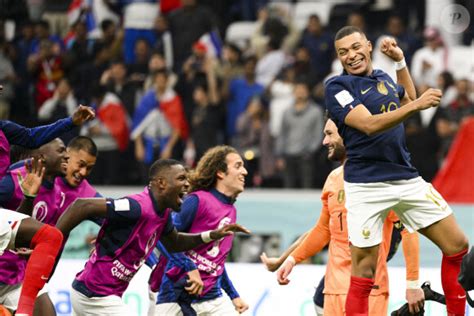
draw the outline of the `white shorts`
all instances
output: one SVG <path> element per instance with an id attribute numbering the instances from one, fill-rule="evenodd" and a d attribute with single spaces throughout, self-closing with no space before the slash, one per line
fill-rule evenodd
<path id="1" fill-rule="evenodd" d="M 8 309 L 12 310 L 16 310 L 18 306 L 20 296 L 22 288 L 22 283 L 12 285 L 0 285 L 0 304 L 5 306 Z M 48 293 L 48 286 L 47 282 L 39 292 L 38 291 L 37 298 L 44 294 Z"/>
<path id="2" fill-rule="evenodd" d="M 132 315 L 132 314 L 124 303 L 121 297 L 114 295 L 107 296 L 103 297 L 94 297 L 90 298 L 86 296 L 72 288 L 71 287 L 70 296 L 71 294 L 72 316 L 105 316 L 103 315 L 111 316 L 128 316 Z"/>
<path id="3" fill-rule="evenodd" d="M 0 304 L 5 306 L 7 309 L 12 310 L 12 311 L 17 309 L 18 304 L 21 291 L 21 284 L 16 284 L 14 285 L 0 285 Z"/>
<path id="4" fill-rule="evenodd" d="M 226 296 L 223 295 L 218 298 L 197 303 L 193 303 L 192 306 L 198 316 L 235 316 L 239 314 L 235 309 L 230 299 Z M 183 315 L 179 306 L 177 303 L 164 303 L 162 304 L 157 304 L 155 310 L 155 316 L 160 316 L 164 315 L 171 316 L 181 316 Z"/>
<path id="5" fill-rule="evenodd" d="M 419 177 L 413 179 L 371 183 L 352 183 L 344 182 L 345 191 L 349 240 L 354 246 L 362 248 L 374 246 L 380 244 L 382 240 L 382 227 L 388 212 L 392 209 L 410 232 L 424 228 L 449 216 L 453 212 L 447 203 L 431 184 Z"/>
<path id="6" fill-rule="evenodd" d="M 5 249 L 13 249 L 15 248 L 14 244 L 17 232 L 20 225 L 21 220 L 30 216 L 26 215 L 15 211 L 13 211 L 6 209 L 0 208 L 0 256 Z"/>

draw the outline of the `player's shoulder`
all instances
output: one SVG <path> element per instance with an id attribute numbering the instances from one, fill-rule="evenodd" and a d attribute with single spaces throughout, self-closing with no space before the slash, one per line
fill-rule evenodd
<path id="1" fill-rule="evenodd" d="M 326 182 L 324 186 L 324 190 L 328 190 L 329 191 L 333 189 L 335 189 L 333 188 L 339 185 L 337 184 L 343 181 L 343 165 L 340 166 L 331 171 L 326 180 Z"/>

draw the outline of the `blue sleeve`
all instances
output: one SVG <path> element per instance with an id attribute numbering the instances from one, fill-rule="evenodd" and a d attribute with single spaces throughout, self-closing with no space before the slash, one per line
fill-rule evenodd
<path id="1" fill-rule="evenodd" d="M 13 195 L 14 191 L 14 183 L 11 174 L 6 174 L 0 181 L 0 206 L 5 207 L 5 206 L 11 199 Z"/>
<path id="2" fill-rule="evenodd" d="M 162 235 L 166 235 L 172 232 L 175 228 L 175 227 L 172 220 L 171 213 L 170 211 L 170 215 L 169 213 L 168 218 L 165 226 L 163 230 Z"/>
<path id="3" fill-rule="evenodd" d="M 329 80 L 326 86 L 325 91 L 325 101 L 326 107 L 329 112 L 331 118 L 335 119 L 338 123 L 344 123 L 345 119 L 347 115 L 353 108 L 362 103 L 349 87 L 345 87 L 342 81 Z"/>
<path id="4" fill-rule="evenodd" d="M 107 199 L 107 212 L 106 219 L 117 222 L 125 222 L 136 221 L 140 218 L 141 214 L 141 208 L 138 202 L 133 199 L 129 198 L 123 198 L 119 199 Z"/>
<path id="5" fill-rule="evenodd" d="M 405 90 L 403 86 L 397 84 L 397 93 L 399 97 L 400 101 L 404 98 L 405 94 Z"/>
<path id="6" fill-rule="evenodd" d="M 32 128 L 28 128 L 9 121 L 3 121 L 1 124 L 1 128 L 10 143 L 11 144 L 23 146 L 29 148 L 37 148 L 49 142 L 65 133 L 73 128 L 72 118 L 66 118 L 57 121 L 51 124 Z"/>
<path id="7" fill-rule="evenodd" d="M 224 271 L 222 275 L 221 282 L 221 286 L 223 290 L 224 290 L 231 300 L 236 299 L 234 298 L 240 297 L 239 293 L 238 293 L 230 279 L 224 266 Z"/>
<path id="8" fill-rule="evenodd" d="M 148 267 L 153 268 L 158 262 L 158 258 L 156 254 L 152 251 L 151 253 L 146 260 L 145 263 Z"/>
<path id="9" fill-rule="evenodd" d="M 192 271 L 197 269 L 196 265 L 195 264 L 192 260 L 181 252 L 177 253 L 169 253 L 162 243 L 158 242 L 156 247 L 164 257 L 166 257 L 168 260 L 172 265 L 180 268 L 187 272 Z"/>
<path id="10" fill-rule="evenodd" d="M 199 199 L 196 195 L 190 193 L 185 199 L 181 207 L 180 211 L 173 214 L 173 220 L 174 224 L 178 231 L 186 232 L 190 229 L 196 215 L 197 209 L 198 209 Z"/>

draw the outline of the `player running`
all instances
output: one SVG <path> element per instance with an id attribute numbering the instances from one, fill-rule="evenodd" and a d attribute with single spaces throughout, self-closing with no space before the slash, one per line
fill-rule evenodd
<path id="1" fill-rule="evenodd" d="M 173 160 L 158 160 L 151 166 L 149 174 L 149 184 L 141 193 L 132 195 L 119 199 L 77 199 L 59 220 L 57 226 L 63 233 L 66 239 L 71 230 L 83 220 L 88 218 L 97 217 L 105 219 L 97 238 L 95 249 L 82 271 L 75 278 L 71 295 L 73 315 L 128 315 L 124 304 L 121 299 L 130 281 L 152 251 L 157 241 L 161 241 L 169 251 L 175 252 L 189 250 L 202 244 L 218 240 L 235 232 L 250 232 L 238 224 L 230 224 L 218 229 L 200 234 L 190 234 L 178 233 L 171 222 L 171 210 L 179 210 L 183 197 L 187 191 L 189 185 L 185 168 L 180 162 Z"/>
<path id="2" fill-rule="evenodd" d="M 191 265 L 181 264 L 184 260 L 171 260 L 167 266 L 160 288 L 155 311 L 155 315 L 217 315 L 222 316 L 239 314 L 248 309 L 248 305 L 242 300 L 232 284 L 225 270 L 225 261 L 232 247 L 233 234 L 221 239 L 186 252 L 186 256 L 192 261 Z M 178 230 L 183 232 L 196 233 L 216 229 L 236 222 L 237 211 L 234 205 L 235 200 L 244 189 L 247 172 L 242 159 L 236 150 L 229 146 L 218 146 L 208 150 L 199 161 L 195 170 L 190 176 L 191 189 L 182 206 L 181 211 L 174 216 L 174 222 Z M 187 265 L 199 270 L 199 276 L 204 284 L 202 292 L 198 285 L 194 285 L 192 273 L 197 270 L 187 269 Z M 232 301 L 232 305 L 222 294 L 221 286 Z M 186 291 L 200 296 L 192 296 L 186 295 Z M 187 273 L 190 280 L 186 280 Z"/>

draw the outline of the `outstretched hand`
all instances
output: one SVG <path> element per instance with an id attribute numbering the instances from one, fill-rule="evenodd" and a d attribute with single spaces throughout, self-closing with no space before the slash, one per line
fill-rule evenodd
<path id="1" fill-rule="evenodd" d="M 211 239 L 216 240 L 218 240 L 227 236 L 232 235 L 236 232 L 242 232 L 240 233 L 250 234 L 251 232 L 246 228 L 236 223 L 232 224 L 226 225 L 225 226 L 219 229 L 211 231 L 210 234 Z"/>
<path id="2" fill-rule="evenodd" d="M 392 37 L 385 37 L 382 39 L 381 46 L 381 52 L 396 62 L 403 60 L 404 56 L 403 52 L 399 46 L 397 44 L 396 40 Z"/>
<path id="3" fill-rule="evenodd" d="M 267 269 L 268 271 L 273 272 L 277 270 L 281 265 L 282 263 L 280 260 L 280 258 L 271 257 L 267 257 L 266 253 L 264 252 L 260 255 L 260 259 Z"/>
<path id="4" fill-rule="evenodd" d="M 25 161 L 25 167 L 27 171 L 26 177 L 20 180 L 20 184 L 22 191 L 24 195 L 32 197 L 37 195 L 41 186 L 41 185 L 45 171 L 45 167 L 43 165 L 43 160 L 33 158 Z"/>
<path id="5" fill-rule="evenodd" d="M 79 106 L 73 114 L 72 117 L 73 124 L 79 126 L 83 125 L 85 122 L 90 120 L 94 118 L 95 116 L 95 111 L 90 107 L 79 105 Z"/>

